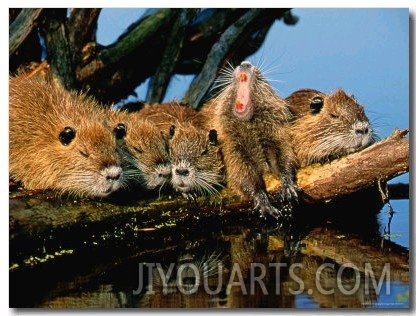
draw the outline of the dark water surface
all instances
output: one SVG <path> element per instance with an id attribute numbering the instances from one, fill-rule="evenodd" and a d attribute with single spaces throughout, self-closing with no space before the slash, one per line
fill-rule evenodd
<path id="1" fill-rule="evenodd" d="M 206 215 L 195 206 L 187 205 L 172 209 L 166 208 L 156 220 L 146 212 L 139 212 L 130 205 L 122 206 L 131 211 L 96 222 L 79 217 L 77 221 L 62 227 L 39 227 L 25 223 L 22 216 L 38 211 L 46 213 L 43 222 L 63 221 L 72 206 L 82 210 L 83 216 L 94 217 L 87 211 L 99 207 L 109 212 L 116 212 L 116 207 L 110 203 L 65 202 L 31 198 L 10 199 L 11 228 L 10 243 L 10 307 L 97 308 L 130 307 L 158 308 L 163 307 L 186 308 L 264 308 L 409 308 L 409 200 L 391 200 L 394 213 L 386 206 L 368 201 L 366 206 L 356 198 L 313 207 L 301 206 L 296 212 L 296 223 L 290 232 L 275 229 L 274 222 L 260 220 L 257 214 L 245 209 L 229 213 L 215 205 L 218 216 Z M 27 227 L 36 227 L 29 232 Z"/>

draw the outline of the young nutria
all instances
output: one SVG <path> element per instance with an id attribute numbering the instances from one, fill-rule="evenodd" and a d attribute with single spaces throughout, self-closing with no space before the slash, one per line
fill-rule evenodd
<path id="1" fill-rule="evenodd" d="M 169 181 L 171 173 L 171 166 L 168 149 L 168 133 L 164 134 L 159 131 L 152 123 L 143 119 L 139 116 L 135 114 L 130 114 L 123 111 L 108 111 L 107 115 L 117 133 L 120 133 L 118 144 L 119 152 L 122 158 L 124 171 L 127 179 L 133 183 L 137 183 L 142 187 L 149 190 L 161 187 Z"/>
<path id="2" fill-rule="evenodd" d="M 271 172 L 281 179 L 281 199 L 288 202 L 297 201 L 297 187 L 295 183 L 296 160 L 290 142 L 287 124 L 291 119 L 291 115 L 284 100 L 277 96 L 257 67 L 253 66 L 250 62 L 244 61 L 232 71 L 227 70 L 222 83 L 225 87 L 207 106 L 202 108 L 201 113 L 205 118 L 208 125 L 216 129 L 223 153 L 228 186 L 234 189 L 243 196 L 253 198 L 256 209 L 280 218 L 281 212 L 272 205 L 267 194 L 263 177 L 266 173 Z"/>
<path id="3" fill-rule="evenodd" d="M 81 94 L 70 92 L 55 84 L 33 79 L 28 79 L 21 76 L 9 78 L 9 146 L 10 174 L 13 179 L 21 182 L 28 189 L 52 189 L 62 193 L 72 194 L 78 196 L 105 197 L 122 187 L 125 179 L 121 167 L 121 163 L 116 151 L 116 139 L 113 131 L 105 120 L 103 111 L 93 99 Z"/>
<path id="4" fill-rule="evenodd" d="M 136 114 L 154 123 L 156 127 L 163 131 L 169 131 L 170 136 L 169 145 L 169 149 L 170 159 L 172 166 L 171 184 L 174 189 L 179 192 L 186 198 L 194 198 L 195 195 L 206 195 L 210 196 L 216 194 L 219 188 L 222 188 L 223 176 L 223 166 L 221 152 L 217 142 L 217 132 L 214 130 L 205 129 L 201 126 L 198 112 L 189 106 L 180 104 L 176 102 L 170 102 L 170 103 L 147 105 L 140 111 Z"/>
<path id="5" fill-rule="evenodd" d="M 289 104 L 289 108 L 294 115 L 294 121 L 290 128 L 294 146 L 294 150 L 297 156 L 300 166 L 303 166 L 318 162 L 322 163 L 353 152 L 359 151 L 377 140 L 377 136 L 373 132 L 370 122 L 366 115 L 362 106 L 358 104 L 354 97 L 347 94 L 341 89 L 336 90 L 333 94 L 325 94 L 319 91 L 310 89 L 302 89 L 293 93 L 286 99 Z"/>

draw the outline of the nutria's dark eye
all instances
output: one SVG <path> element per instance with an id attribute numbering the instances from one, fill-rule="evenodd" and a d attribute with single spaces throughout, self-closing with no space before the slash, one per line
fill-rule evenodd
<path id="1" fill-rule="evenodd" d="M 312 100 L 311 104 L 310 102 L 310 111 L 312 114 L 316 114 L 320 112 L 320 111 L 323 106 L 323 99 L 320 97 L 315 97 Z"/>
<path id="2" fill-rule="evenodd" d="M 331 118 L 335 119 L 339 118 L 339 116 L 335 114 L 331 113 L 330 116 Z"/>
<path id="3" fill-rule="evenodd" d="M 133 148 L 136 152 L 140 154 L 143 153 L 143 152 L 144 151 L 139 148 L 134 146 Z"/>
<path id="4" fill-rule="evenodd" d="M 215 129 L 211 129 L 208 134 L 209 141 L 210 145 L 216 146 L 218 141 L 217 136 L 217 131 Z"/>
<path id="5" fill-rule="evenodd" d="M 73 139 L 74 139 L 76 134 L 75 129 L 74 129 L 71 127 L 65 127 L 61 132 L 59 135 L 59 139 L 64 146 L 66 146 L 70 144 Z"/>
<path id="6" fill-rule="evenodd" d="M 124 124 L 120 123 L 114 128 L 114 134 L 115 132 L 116 139 L 121 139 L 125 137 L 127 132 L 127 128 Z"/>
<path id="7" fill-rule="evenodd" d="M 173 126 L 170 126 L 169 132 L 169 136 L 171 139 L 174 135 L 176 130 L 176 126 L 175 125 L 171 125 Z"/>

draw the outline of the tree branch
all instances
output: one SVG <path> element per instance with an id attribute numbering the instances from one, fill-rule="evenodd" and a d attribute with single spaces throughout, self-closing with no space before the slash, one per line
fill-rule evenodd
<path id="1" fill-rule="evenodd" d="M 75 8 L 71 9 L 71 13 L 67 23 L 68 30 L 69 32 L 68 37 L 71 48 L 73 54 L 72 58 L 74 65 L 78 65 L 82 59 L 81 55 L 82 49 L 87 43 L 95 43 L 96 39 L 97 23 L 101 9 L 96 8 L 88 9 L 83 8 L 79 9 Z"/>
<path id="2" fill-rule="evenodd" d="M 49 9 L 46 14 L 46 19 L 43 25 L 43 29 L 47 51 L 47 58 L 51 67 L 53 76 L 60 81 L 65 88 L 69 90 L 75 89 L 75 72 L 72 60 L 71 47 L 68 40 L 68 32 L 66 26 L 66 9 Z"/>
<path id="3" fill-rule="evenodd" d="M 168 38 L 160 64 L 157 69 L 155 74 L 152 78 L 148 94 L 147 101 L 151 103 L 160 102 L 162 101 L 171 77 L 178 62 L 183 45 L 186 33 L 186 30 L 193 19 L 200 9 L 181 9 L 175 22 L 173 25 L 172 30 Z"/>
<path id="4" fill-rule="evenodd" d="M 300 169 L 297 175 L 298 185 L 301 187 L 305 200 L 315 203 L 324 201 L 338 196 L 347 195 L 357 191 L 374 185 L 379 182 L 384 182 L 409 171 L 409 139 L 404 137 L 408 133 L 408 129 L 401 131 L 396 129 L 392 135 L 382 140 L 363 150 L 325 164 L 324 165 L 316 164 Z M 276 179 L 269 179 L 268 184 L 268 190 L 274 192 L 278 186 Z"/>
<path id="5" fill-rule="evenodd" d="M 111 64 L 116 63 L 134 51 L 137 47 L 141 47 L 155 35 L 160 29 L 165 27 L 172 19 L 176 17 L 177 9 L 159 9 L 156 13 L 146 18 L 127 34 L 119 39 L 116 44 L 104 49 L 99 53 L 98 58 L 105 64 Z"/>
<path id="6" fill-rule="evenodd" d="M 44 10 L 45 9 L 29 9 L 23 8 L 19 14 L 16 18 L 11 24 L 9 28 L 9 57 L 14 53 L 27 37 L 37 26 L 38 20 Z"/>
<path id="7" fill-rule="evenodd" d="M 234 48 L 239 39 L 248 28 L 251 27 L 252 22 L 266 9 L 251 9 L 225 31 L 220 38 L 217 43 L 215 43 L 210 52 L 200 74 L 194 79 L 182 100 L 182 102 L 192 105 L 196 109 L 214 81 L 217 75 L 217 70 L 221 69 L 227 55 L 233 46 Z"/>

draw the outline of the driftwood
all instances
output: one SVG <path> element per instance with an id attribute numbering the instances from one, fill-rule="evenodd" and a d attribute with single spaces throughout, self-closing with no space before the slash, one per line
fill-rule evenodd
<path id="1" fill-rule="evenodd" d="M 18 261 L 27 259 L 44 247 L 52 249 L 73 249 L 82 246 L 81 240 L 92 242 L 103 239 L 115 241 L 120 234 L 135 236 L 144 233 L 161 233 L 170 228 L 185 225 L 192 227 L 199 224 L 202 218 L 207 221 L 215 221 L 225 216 L 235 216 L 240 217 L 244 214 L 252 214 L 252 201 L 243 201 L 224 189 L 220 196 L 208 201 L 200 200 L 189 202 L 174 194 L 144 199 L 120 196 L 105 201 L 101 201 L 67 198 L 57 198 L 53 192 L 30 192 L 19 190 L 10 192 L 10 235 L 11 255 Z M 408 171 L 409 155 L 409 141 L 404 135 L 408 132 L 396 130 L 391 136 L 362 151 L 323 165 L 316 165 L 299 170 L 298 176 L 300 186 L 307 203 L 313 202 L 318 205 L 329 200 L 336 200 L 343 196 L 347 198 L 354 191 L 362 191 L 367 194 L 366 188 L 374 188 L 375 196 L 371 196 L 368 200 L 375 199 L 375 207 L 378 211 L 385 201 L 383 190 L 379 184 Z M 268 182 L 273 184 L 272 192 L 277 188 L 276 181 Z M 371 159 L 371 165 L 362 162 Z"/>
<path id="2" fill-rule="evenodd" d="M 82 276 L 75 282 L 61 282 L 57 291 L 45 301 L 47 290 L 41 290 L 24 296 L 41 306 L 69 306 L 72 301 L 75 307 L 82 307 L 77 290 L 98 275 L 125 263 L 134 258 L 143 258 L 172 251 L 182 251 L 183 245 L 205 245 L 212 234 L 218 234 L 230 247 L 230 254 L 243 253 L 249 247 L 240 240 L 248 231 L 262 231 L 265 222 L 252 212 L 252 201 L 241 199 L 225 188 L 217 197 L 189 202 L 171 192 L 138 197 L 133 193 L 116 195 L 106 200 L 94 200 L 55 196 L 55 192 L 32 192 L 11 184 L 9 198 L 10 261 L 12 301 L 18 302 L 20 307 L 34 305 L 21 303 L 21 289 L 26 288 L 28 279 L 32 284 L 43 285 L 45 274 L 36 275 L 40 270 L 62 274 L 62 266 L 71 267 L 71 275 Z M 66 19 L 66 9 L 9 9 L 9 59 L 11 71 L 16 71 L 23 65 L 32 68 L 31 62 L 39 64 L 41 48 L 37 34 L 38 28 L 44 37 L 48 52 L 47 60 L 35 71 L 49 71 L 67 87 L 88 91 L 101 101 L 108 103 L 117 102 L 131 93 L 139 83 L 154 75 L 148 97 L 153 101 L 161 100 L 172 75 L 177 74 L 198 74 L 184 99 L 195 107 L 201 103 L 219 71 L 229 59 L 238 63 L 258 50 L 274 20 L 281 19 L 287 24 L 295 24 L 297 20 L 288 9 L 207 9 L 203 14 L 197 9 L 160 9 L 150 13 L 135 23 L 113 44 L 103 47 L 96 43 L 96 30 L 100 9 L 72 9 L 70 16 Z M 365 263 L 370 263 L 376 276 L 380 277 L 386 260 L 391 263 L 392 281 L 409 282 L 408 250 L 380 237 L 376 214 L 389 198 L 409 198 L 409 184 L 386 186 L 386 181 L 409 171 L 409 140 L 406 136 L 408 130 L 396 130 L 392 135 L 361 151 L 324 164 L 317 164 L 303 168 L 297 173 L 300 201 L 300 244 L 306 244 L 301 254 L 311 268 L 326 258 L 337 264 L 353 264 L 364 274 Z M 320 209 L 348 217 L 343 223 L 348 234 L 340 236 L 335 229 L 317 230 L 313 226 L 322 227 Z M 277 234 L 268 236 L 267 250 L 276 252 L 276 261 L 281 259 L 285 250 L 285 237 Z M 361 220 L 366 217 L 366 231 L 353 231 L 355 218 L 351 213 L 354 209 Z M 278 190 L 280 181 L 272 177 L 266 178 L 267 189 L 273 197 Z M 137 62 L 137 55 L 146 61 L 138 67 L 130 67 Z M 357 195 L 368 197 L 367 203 L 361 205 Z M 343 208 L 332 207 L 336 202 L 350 208 L 346 213 Z M 360 236 L 370 237 L 379 236 L 371 242 L 361 240 Z M 280 303 L 280 307 L 289 307 L 293 299 Z M 256 302 L 242 302 L 241 306 L 256 306 Z M 106 293 L 94 292 L 100 300 Z M 348 305 L 356 308 L 356 301 Z M 199 20 L 192 19 L 200 13 Z M 55 282 L 56 274 L 49 282 Z M 323 306 L 331 305 L 324 301 Z"/>
<path id="3" fill-rule="evenodd" d="M 408 133 L 408 129 L 401 131 L 396 129 L 392 135 L 384 139 L 361 151 L 323 165 L 316 164 L 300 169 L 297 175 L 298 184 L 302 190 L 304 198 L 308 201 L 316 203 L 330 199 L 337 196 L 350 194 L 357 191 L 386 181 L 409 171 L 409 139 L 404 137 Z M 276 190 L 277 183 L 270 179 L 268 185 L 268 190 L 272 191 Z"/>
<path id="4" fill-rule="evenodd" d="M 280 286 L 269 275 L 265 277 L 267 289 L 271 294 L 279 287 L 280 295 L 264 296 L 260 290 L 249 296 L 242 295 L 240 287 L 233 287 L 226 300 L 213 301 L 202 289 L 196 296 L 182 294 L 177 291 L 165 296 L 156 285 L 156 295 L 133 294 L 137 284 L 133 279 L 139 262 L 162 262 L 166 256 L 178 264 L 185 258 L 193 258 L 196 266 L 208 258 L 239 264 L 245 279 L 250 275 L 250 263 L 255 262 L 268 266 L 272 264 L 299 264 L 302 268 L 296 274 L 304 282 L 305 290 L 323 307 L 360 307 L 377 303 L 378 293 L 371 282 L 392 282 L 409 283 L 409 251 L 380 235 L 377 214 L 384 202 L 378 182 L 387 180 L 408 170 L 408 160 L 400 152 L 409 146 L 405 131 L 395 131 L 393 135 L 360 152 L 327 164 L 310 167 L 316 174 L 322 169 L 349 164 L 349 170 L 365 166 L 362 162 L 363 157 L 372 157 L 389 147 L 388 159 L 395 159 L 395 168 L 380 169 L 376 174 L 363 172 L 370 177 L 360 186 L 356 184 L 358 192 L 344 196 L 336 206 L 333 201 L 341 199 L 338 193 L 352 192 L 349 183 L 332 190 L 330 182 L 311 176 L 314 181 L 322 181 L 333 195 L 326 194 L 324 204 L 322 195 L 315 195 L 316 201 L 311 200 L 313 184 L 303 178 L 301 186 L 309 203 L 300 210 L 301 221 L 296 225 L 301 228 L 296 234 L 295 252 L 288 251 L 287 237 L 251 212 L 252 206 L 249 201 L 241 201 L 226 190 L 222 193 L 222 202 L 188 202 L 177 196 L 162 196 L 144 200 L 116 198 L 106 201 L 98 201 L 55 197 L 54 192 L 29 192 L 16 189 L 10 193 L 10 240 L 9 244 L 10 280 L 10 307 L 193 307 L 264 307 L 264 299 L 271 297 L 268 307 L 294 307 L 295 296 L 288 289 L 296 290 L 298 284 L 289 278 L 288 268 L 280 270 Z M 336 273 L 341 266 L 361 275 L 357 292 L 353 295 L 340 294 L 337 281 L 346 286 L 351 282 L 347 273 L 339 280 Z M 320 274 L 321 282 L 335 289 L 335 295 L 323 295 L 316 286 L 317 270 L 325 263 L 334 267 Z M 333 216 L 330 224 L 322 221 L 320 212 L 325 207 Z M 21 289 L 29 281 L 38 286 L 29 288 L 22 297 Z M 228 281 L 231 267 L 229 265 L 222 276 Z M 368 198 L 365 204 L 360 202 L 363 196 Z M 357 226 L 357 221 L 367 223 Z M 116 296 L 113 288 L 119 288 Z M 353 196 L 362 192 L 361 197 Z"/>
<path id="5" fill-rule="evenodd" d="M 71 9 L 67 18 L 67 8 L 50 9 L 9 9 L 9 63 L 11 73 L 28 71 L 32 70 L 32 64 L 41 63 L 41 47 L 38 36 L 38 29 L 45 40 L 46 48 L 46 61 L 51 67 L 51 76 L 62 83 L 63 87 L 86 91 L 104 104 L 113 104 L 135 95 L 134 90 L 148 78 L 152 79 L 149 85 L 148 102 L 161 102 L 172 77 L 177 74 L 197 74 L 203 72 L 192 85 L 192 91 L 187 92 L 186 101 L 196 107 L 200 106 L 219 70 L 228 60 L 237 64 L 257 51 L 263 42 L 272 24 L 277 20 L 281 20 L 288 25 L 296 24 L 297 20 L 287 8 L 275 9 L 186 9 L 172 8 L 148 9 L 142 18 L 134 23 L 111 45 L 103 46 L 96 42 L 97 22 L 101 9 L 97 8 L 81 9 Z M 219 51 L 213 53 L 213 48 Z"/>

